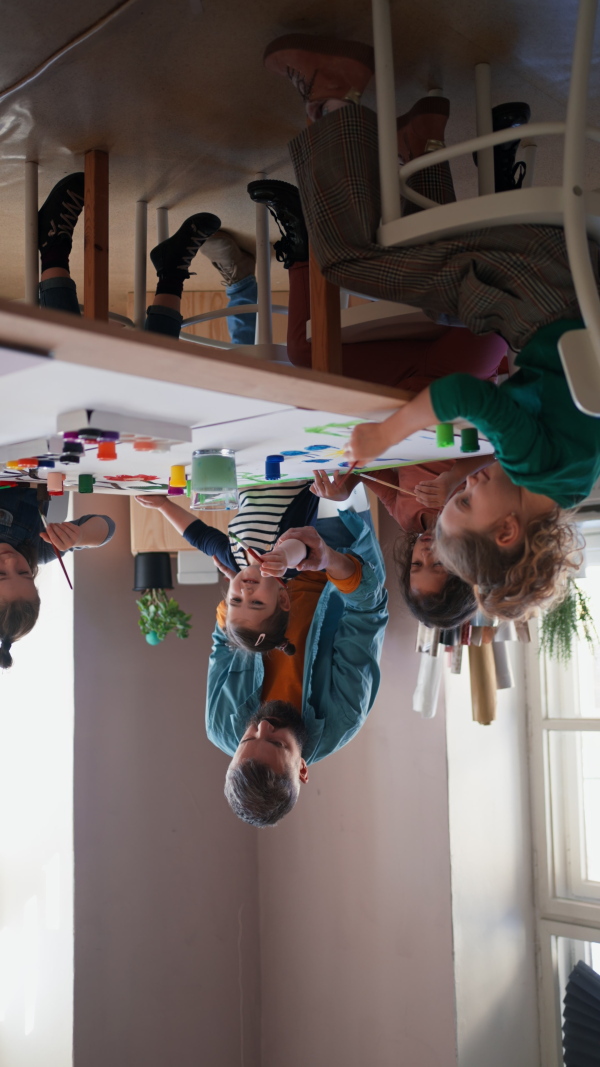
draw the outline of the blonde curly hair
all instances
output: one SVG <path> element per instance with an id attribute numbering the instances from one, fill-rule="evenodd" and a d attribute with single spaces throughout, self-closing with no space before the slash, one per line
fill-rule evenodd
<path id="1" fill-rule="evenodd" d="M 529 620 L 540 608 L 547 609 L 559 603 L 566 596 L 568 579 L 580 566 L 583 541 L 574 523 L 569 521 L 567 513 L 557 506 L 550 512 L 529 522 L 525 530 L 524 539 L 516 548 L 502 550 L 491 537 L 478 533 L 468 532 L 459 537 L 445 534 L 438 519 L 436 530 L 436 547 L 438 558 L 445 567 L 473 586 L 478 605 L 488 615 L 511 621 Z"/>

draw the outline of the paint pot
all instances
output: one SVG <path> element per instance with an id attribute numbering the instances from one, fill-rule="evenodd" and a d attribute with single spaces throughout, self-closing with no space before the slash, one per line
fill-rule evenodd
<path id="1" fill-rule="evenodd" d="M 174 486 L 169 484 L 167 491 L 167 496 L 181 496 L 185 495 L 185 489 L 180 487 Z"/>
<path id="2" fill-rule="evenodd" d="M 133 445 L 134 451 L 141 452 L 150 452 L 155 450 L 155 443 L 154 439 L 148 438 L 139 438 L 134 440 Z"/>
<path id="3" fill-rule="evenodd" d="M 170 472 L 170 478 L 169 483 L 172 488 L 182 488 L 185 490 L 187 482 L 184 465 L 172 465 Z"/>
<path id="4" fill-rule="evenodd" d="M 48 458 L 42 458 L 38 460 L 38 469 L 42 469 L 47 468 L 52 469 L 55 467 L 55 463 L 54 459 Z"/>
<path id="5" fill-rule="evenodd" d="M 281 464 L 284 460 L 284 456 L 280 454 L 268 455 L 265 462 L 265 480 L 279 480 L 281 477 Z"/>
<path id="6" fill-rule="evenodd" d="M 450 447 L 454 445 L 454 431 L 453 424 L 449 423 L 441 423 L 436 426 L 436 443 L 438 448 Z"/>
<path id="7" fill-rule="evenodd" d="M 49 471 L 47 478 L 47 491 L 50 496 L 62 496 L 64 492 L 63 484 L 65 479 L 64 473 L 53 471 Z"/>
<path id="8" fill-rule="evenodd" d="M 117 454 L 115 442 L 111 440 L 104 441 L 99 439 L 97 450 L 97 459 L 100 461 L 111 461 L 117 459 Z"/>
<path id="9" fill-rule="evenodd" d="M 78 480 L 78 492 L 81 494 L 88 494 L 93 493 L 93 487 L 96 480 L 92 474 L 80 474 Z"/>
<path id="10" fill-rule="evenodd" d="M 238 507 L 238 494 L 234 451 L 226 449 L 204 449 L 194 451 L 192 461 L 191 489 L 192 493 L 190 509 L 204 511 L 230 510 Z"/>
<path id="11" fill-rule="evenodd" d="M 134 558 L 134 591 L 141 592 L 151 589 L 173 589 L 171 566 L 171 558 L 169 552 L 146 552 L 137 554 Z"/>
<path id="12" fill-rule="evenodd" d="M 461 430 L 461 452 L 466 453 L 473 453 L 479 451 L 479 443 L 478 432 L 475 427 L 466 427 Z"/>

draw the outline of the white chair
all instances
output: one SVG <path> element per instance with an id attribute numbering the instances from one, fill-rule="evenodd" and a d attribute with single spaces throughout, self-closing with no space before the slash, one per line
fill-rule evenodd
<path id="1" fill-rule="evenodd" d="M 566 122 L 531 123 L 519 128 L 519 135 L 528 139 L 557 134 L 564 135 L 563 185 L 558 187 L 535 187 L 494 194 L 493 147 L 516 137 L 514 129 L 492 132 L 489 65 L 480 63 L 476 69 L 476 96 L 479 137 L 424 155 L 401 167 L 398 181 L 395 93 L 390 12 L 390 0 L 372 0 L 378 120 L 382 218 L 377 240 L 384 247 L 425 243 L 482 228 L 522 223 L 564 226 L 569 262 L 586 329 L 564 334 L 558 345 L 574 403 L 587 414 L 600 416 L 600 301 L 587 246 L 588 234 L 600 244 L 600 192 L 583 192 L 585 139 L 600 141 L 600 130 L 586 127 L 586 101 L 598 0 L 580 0 Z M 406 182 L 415 172 L 474 151 L 478 151 L 479 197 L 441 206 L 409 188 Z M 400 195 L 429 210 L 400 218 Z"/>

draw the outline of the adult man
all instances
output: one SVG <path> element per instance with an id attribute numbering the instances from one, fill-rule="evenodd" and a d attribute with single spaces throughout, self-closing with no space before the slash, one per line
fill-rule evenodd
<path id="1" fill-rule="evenodd" d="M 301 573 L 287 583 L 291 604 L 288 635 L 297 649 L 291 658 L 276 650 L 264 657 L 230 649 L 225 629 L 218 623 L 215 629 L 208 675 L 206 722 L 208 737 L 233 758 L 226 776 L 225 794 L 235 814 L 256 826 L 275 825 L 295 805 L 302 785 L 308 782 L 308 766 L 346 745 L 364 724 L 379 688 L 379 663 L 387 618 L 387 594 L 383 586 L 385 573 L 380 547 L 367 521 L 351 511 L 342 511 L 338 520 L 324 520 L 323 533 L 339 547 L 331 548 L 313 527 L 288 530 L 280 540 L 292 538 L 303 540 L 309 552 L 298 568 Z"/>

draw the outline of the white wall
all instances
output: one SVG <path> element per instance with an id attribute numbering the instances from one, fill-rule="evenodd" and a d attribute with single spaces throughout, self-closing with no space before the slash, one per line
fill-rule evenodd
<path id="1" fill-rule="evenodd" d="M 113 543 L 101 550 L 77 554 L 75 562 L 75 986 L 74 1067 L 238 1067 L 258 1067 L 259 1009 L 256 832 L 238 822 L 228 809 L 222 790 L 227 758 L 207 741 L 204 730 L 205 668 L 218 595 L 218 586 L 178 587 L 176 594 L 184 609 L 193 612 L 193 630 L 187 642 L 170 637 L 156 649 L 146 644 L 137 627 L 132 558 L 129 551 L 128 501 L 108 496 L 93 497 L 94 509 L 111 513 L 119 524 Z M 80 498 L 80 514 L 91 505 Z"/>
<path id="2" fill-rule="evenodd" d="M 426 722 L 410 710 L 418 660 L 414 653 L 415 625 L 401 608 L 390 551 L 398 529 L 382 515 L 381 536 L 387 559 L 393 613 L 384 648 L 382 688 L 365 728 L 343 751 L 310 768 L 310 779 L 293 813 L 278 827 L 261 833 L 259 841 L 263 1052 L 262 1067 L 399 1067 L 451 1067 L 456 1063 L 445 732 L 443 716 Z"/>
<path id="3" fill-rule="evenodd" d="M 488 727 L 472 722 L 467 662 L 461 676 L 448 676 L 446 688 L 453 909 L 455 940 L 459 1067 L 538 1067 L 540 1061 L 536 988 L 531 838 L 527 777 L 526 721 L 521 648 L 509 644 L 517 688 L 498 692 L 498 719 Z"/>
<path id="4" fill-rule="evenodd" d="M 73 1009 L 73 814 L 72 789 L 73 715 L 73 597 L 58 565 L 41 568 L 38 584 L 42 602 L 39 620 L 33 632 L 13 647 L 14 666 L 8 672 L 0 671 L 0 1064 L 4 1067 L 67 1067 L 71 1064 Z"/>

